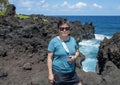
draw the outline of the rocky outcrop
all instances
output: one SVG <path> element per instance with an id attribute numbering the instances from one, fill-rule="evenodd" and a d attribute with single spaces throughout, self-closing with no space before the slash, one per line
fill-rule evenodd
<path id="1" fill-rule="evenodd" d="M 103 75 L 102 76 L 103 81 L 104 80 L 105 85 L 119 85 L 120 81 L 119 82 L 120 77 L 120 73 L 119 75 L 120 69 L 120 32 L 116 32 L 118 33 L 115 33 L 111 39 L 109 39 L 105 38 L 101 43 L 99 48 L 98 57 L 98 68 L 99 74 Z"/>
<path id="2" fill-rule="evenodd" d="M 44 61 L 46 54 L 45 52 L 47 52 L 47 46 L 50 39 L 58 34 L 57 23 L 58 19 L 53 17 L 37 16 L 33 16 L 28 19 L 19 19 L 16 17 L 0 17 L 0 39 L 1 43 L 0 50 L 1 50 L 0 55 L 3 57 L 9 56 L 13 54 L 16 56 L 17 55 L 20 53 L 27 54 L 24 52 L 31 53 L 38 53 L 38 55 L 40 54 L 44 57 L 40 59 L 42 60 L 40 61 Z M 80 40 L 85 39 L 86 39 L 86 37 L 82 36 L 86 34 L 87 37 L 87 32 L 84 33 L 80 32 L 84 30 L 82 30 L 82 26 L 79 22 L 77 25 L 72 23 L 70 23 L 73 28 L 71 28 L 71 34 L 73 37 L 74 35 L 77 40 L 78 41 L 82 41 Z M 15 53 L 9 52 L 14 49 L 15 51 Z M 90 26 L 91 28 L 88 29 L 95 30 L 92 27 L 93 26 Z M 90 39 L 95 37 L 93 36 L 92 36 L 88 38 Z M 95 34 L 91 32 L 91 35 L 93 35 Z M 37 19 L 34 19 L 34 17 L 37 17 Z M 46 21 L 42 20 L 44 19 L 48 20 Z"/>
<path id="3" fill-rule="evenodd" d="M 6 13 L 6 16 L 0 16 L 0 85 L 49 85 L 48 79 L 47 76 L 47 64 L 46 66 L 47 51 L 48 41 L 49 43 L 50 39 L 58 35 L 58 31 L 57 26 L 58 18 L 53 17 L 49 17 L 41 15 L 30 15 L 29 18 L 24 19 L 20 19 L 20 18 L 14 16 L 14 10 L 15 8 L 13 6 L 9 9 L 13 11 L 11 12 Z M 88 24 L 84 26 L 82 26 L 80 22 L 76 21 L 77 22 L 70 22 L 71 30 L 71 35 L 75 37 L 78 40 L 76 41 L 80 41 L 83 39 L 90 39 L 94 38 L 94 30 L 92 25 Z M 81 53 L 82 58 L 79 60 L 83 60 L 85 58 L 84 57 Z M 78 61 L 77 66 L 79 66 L 79 62 Z M 88 38 L 89 35 L 93 35 L 89 37 Z"/>
<path id="4" fill-rule="evenodd" d="M 87 22 L 83 25 L 79 22 L 81 21 L 73 21 L 75 22 L 71 22 L 71 31 L 72 37 L 73 35 L 76 39 L 78 43 L 79 42 L 84 39 L 88 39 L 86 40 L 90 39 L 95 38 L 95 34 L 94 36 L 95 31 L 94 27 L 92 23 L 87 23 Z"/>
<path id="5" fill-rule="evenodd" d="M 103 68 L 105 67 L 105 63 L 108 61 L 109 61 L 113 62 L 116 66 L 116 67 L 120 69 L 120 32 L 116 32 L 118 33 L 115 33 L 111 39 L 109 39 L 105 38 L 103 41 L 103 43 L 102 41 L 99 48 L 98 57 L 99 63 L 98 61 L 99 65 L 100 73 L 104 70 Z"/>

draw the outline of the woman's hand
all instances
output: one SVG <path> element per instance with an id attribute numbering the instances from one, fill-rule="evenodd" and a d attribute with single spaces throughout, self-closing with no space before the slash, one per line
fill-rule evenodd
<path id="1" fill-rule="evenodd" d="M 68 62 L 73 62 L 76 58 L 76 56 L 70 56 L 68 60 Z"/>
<path id="2" fill-rule="evenodd" d="M 51 84 L 53 84 L 54 80 L 54 75 L 53 74 L 49 74 L 48 78 Z"/>

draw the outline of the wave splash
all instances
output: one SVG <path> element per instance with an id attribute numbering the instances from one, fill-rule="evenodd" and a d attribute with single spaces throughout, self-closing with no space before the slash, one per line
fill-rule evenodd
<path id="1" fill-rule="evenodd" d="M 86 58 L 85 59 L 82 63 L 83 69 L 85 72 L 96 72 L 96 65 L 98 60 L 97 59 L 97 55 L 99 48 L 98 50 L 101 41 L 106 37 L 106 38 L 110 39 L 111 37 L 112 36 L 108 36 L 99 34 L 95 34 L 95 39 L 87 40 L 83 40 L 80 42 L 79 43 L 79 47 L 80 45 L 79 49 L 82 54 L 85 55 Z"/>

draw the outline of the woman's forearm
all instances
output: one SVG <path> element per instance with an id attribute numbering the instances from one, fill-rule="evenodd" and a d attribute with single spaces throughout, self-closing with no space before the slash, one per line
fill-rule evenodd
<path id="1" fill-rule="evenodd" d="M 48 68 L 48 73 L 51 74 L 52 74 L 52 60 L 48 58 L 47 62 Z"/>
<path id="2" fill-rule="evenodd" d="M 53 84 L 54 80 L 54 76 L 52 70 L 52 61 L 53 53 L 48 53 L 47 63 L 48 67 L 48 77 L 49 81 Z"/>
<path id="3" fill-rule="evenodd" d="M 50 74 L 54 73 L 52 71 L 52 55 L 53 54 L 49 53 L 47 59 L 48 72 Z"/>

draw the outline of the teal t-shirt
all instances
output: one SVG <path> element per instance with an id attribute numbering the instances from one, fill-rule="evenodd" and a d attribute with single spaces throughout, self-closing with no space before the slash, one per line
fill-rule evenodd
<path id="1" fill-rule="evenodd" d="M 68 62 L 68 60 L 70 55 L 75 55 L 76 51 L 77 48 L 78 50 L 78 46 L 74 38 L 70 36 L 68 40 L 66 41 L 64 41 L 66 45 L 69 50 L 69 54 L 67 53 L 62 45 L 62 41 L 56 37 L 55 37 L 49 42 L 48 49 L 49 52 L 53 52 L 54 55 L 53 56 L 52 69 L 58 72 L 61 72 L 66 73 L 74 71 L 75 67 L 75 62 Z"/>

